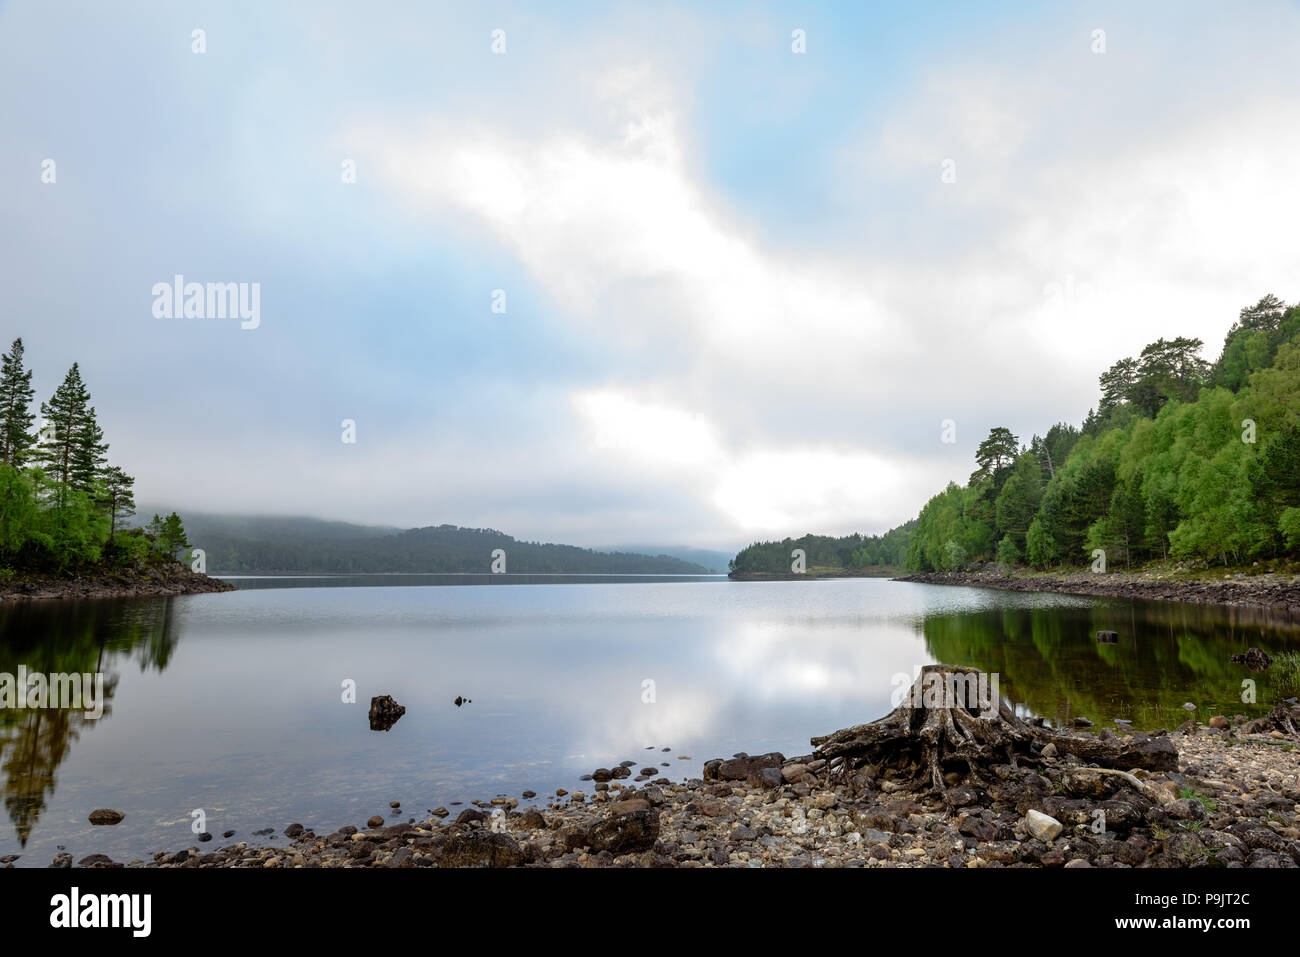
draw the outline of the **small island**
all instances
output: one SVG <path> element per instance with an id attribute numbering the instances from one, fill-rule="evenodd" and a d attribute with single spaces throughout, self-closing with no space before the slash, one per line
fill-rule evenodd
<path id="1" fill-rule="evenodd" d="M 117 465 L 108 464 L 108 447 L 78 365 L 75 361 L 50 399 L 40 404 L 40 422 L 33 410 L 32 372 L 25 368 L 23 340 L 18 337 L 0 360 L 0 601 L 32 599 L 164 596 L 233 590 L 234 586 L 193 569 L 181 559 L 188 558 L 189 545 L 180 515 L 155 516 L 143 527 L 127 526 L 135 513 L 134 478 Z"/>

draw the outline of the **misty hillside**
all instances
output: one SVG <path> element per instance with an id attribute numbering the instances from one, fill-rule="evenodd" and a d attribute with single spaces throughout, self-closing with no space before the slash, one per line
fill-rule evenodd
<path id="1" fill-rule="evenodd" d="M 555 573 L 618 574 L 705 574 L 713 568 L 671 556 L 594 550 L 567 545 L 520 541 L 500 531 L 443 525 L 405 530 L 308 518 L 189 514 L 183 515 L 190 544 L 205 551 L 210 574 L 253 573 L 417 573 L 490 572 L 493 549 L 505 549 L 507 572 L 526 574 Z M 141 520 L 157 509 L 140 509 Z"/>

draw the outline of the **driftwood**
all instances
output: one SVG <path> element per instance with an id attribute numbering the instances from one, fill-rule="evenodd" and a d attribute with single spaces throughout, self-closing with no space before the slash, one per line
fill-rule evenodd
<path id="1" fill-rule="evenodd" d="M 944 665 L 925 665 L 900 706 L 884 718 L 811 739 L 817 757 L 828 760 L 827 769 L 847 777 L 857 769 L 917 791 L 933 791 L 948 800 L 948 787 L 959 783 L 992 784 L 996 765 L 1038 765 L 1044 760 L 1043 749 L 1050 743 L 1059 754 L 1071 754 L 1083 762 L 1119 769 L 1176 770 L 1178 753 L 1169 739 L 1137 736 L 1128 745 L 1064 734 L 1031 724 L 1018 717 L 998 693 L 996 678 L 973 668 Z"/>

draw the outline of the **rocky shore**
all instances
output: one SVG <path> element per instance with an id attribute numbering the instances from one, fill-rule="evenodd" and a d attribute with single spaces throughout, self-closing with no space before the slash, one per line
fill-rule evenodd
<path id="1" fill-rule="evenodd" d="M 109 574 L 94 576 L 24 576 L 0 584 L 0 603 L 32 600 L 161 597 L 236 590 L 234 584 L 196 572 L 178 563 L 174 568 L 152 568 L 140 574 Z"/>
<path id="2" fill-rule="evenodd" d="M 893 579 L 899 581 L 948 585 L 960 585 L 1026 592 L 1051 592 L 1068 594 L 1214 604 L 1258 608 L 1293 616 L 1300 615 L 1300 577 L 1278 573 L 1251 575 L 1238 571 L 1213 579 L 1203 576 L 1187 576 L 1158 571 L 1093 573 L 1086 571 L 1063 574 L 1008 573 L 1003 569 L 981 569 L 961 572 L 912 574 Z"/>
<path id="3" fill-rule="evenodd" d="M 1061 735 L 1135 756 L 1129 771 L 1094 767 L 1049 743 L 1034 755 L 1034 766 L 993 765 L 988 786 L 953 785 L 943 797 L 907 789 L 890 769 L 858 768 L 846 777 L 831 773 L 821 758 L 742 754 L 705 763 L 703 778 L 673 782 L 656 767 L 631 761 L 592 772 L 591 792 L 560 789 L 538 806 L 520 806 L 520 798 L 500 796 L 453 813 L 443 806 L 421 819 L 403 816 L 396 802 L 361 826 L 307 828 L 297 822 L 284 829 L 289 845 L 277 848 L 240 842 L 213 849 L 198 844 L 123 865 L 97 854 L 74 863 L 94 867 L 792 867 L 1295 868 L 1300 863 L 1300 735 L 1276 729 L 1300 722 L 1300 708 L 1279 707 L 1269 719 L 1213 718 L 1208 726 L 1189 721 L 1174 732 L 1129 733 L 1123 726 Z M 72 853 L 54 860 L 55 867 L 74 866 Z"/>

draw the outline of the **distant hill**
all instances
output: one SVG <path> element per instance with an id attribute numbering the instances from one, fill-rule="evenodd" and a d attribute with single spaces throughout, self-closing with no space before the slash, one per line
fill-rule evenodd
<path id="1" fill-rule="evenodd" d="M 407 529 L 362 525 L 309 518 L 182 513 L 189 543 L 204 550 L 210 574 L 255 573 L 311 573 L 326 574 L 490 572 L 493 549 L 506 550 L 506 570 L 511 573 L 658 574 L 707 574 L 713 568 L 666 554 L 651 555 L 621 551 L 600 551 L 567 545 L 521 541 L 494 529 L 475 529 L 446 525 Z M 141 520 L 158 510 L 138 509 Z"/>
<path id="2" fill-rule="evenodd" d="M 650 555 L 665 555 L 702 566 L 717 574 L 726 574 L 733 552 L 712 550 L 683 546 L 671 546 L 636 544 L 617 545 L 609 550 Z"/>

